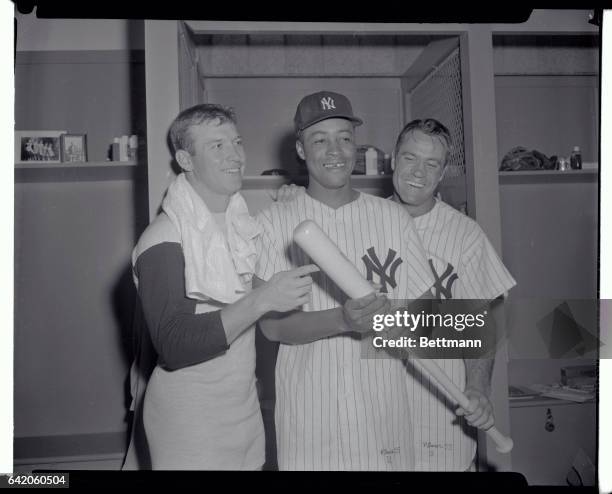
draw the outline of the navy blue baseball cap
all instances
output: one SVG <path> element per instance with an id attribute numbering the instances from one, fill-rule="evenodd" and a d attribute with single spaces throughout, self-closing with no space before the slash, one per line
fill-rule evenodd
<path id="1" fill-rule="evenodd" d="M 298 105 L 294 119 L 295 128 L 296 134 L 314 124 L 329 118 L 342 118 L 350 120 L 356 125 L 361 125 L 364 121 L 354 116 L 351 104 L 347 97 L 341 94 L 329 91 L 322 91 L 305 96 Z"/>

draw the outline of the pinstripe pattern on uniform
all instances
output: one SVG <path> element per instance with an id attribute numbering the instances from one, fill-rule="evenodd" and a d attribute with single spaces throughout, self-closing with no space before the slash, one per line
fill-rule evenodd
<path id="1" fill-rule="evenodd" d="M 387 359 L 369 360 L 361 358 L 361 341 L 348 335 L 327 338 L 304 345 L 280 345 L 276 369 L 276 416 L 278 461 L 281 470 L 408 470 L 413 468 L 413 439 L 406 382 L 406 371 L 402 361 Z M 362 258 L 371 246 L 383 261 L 391 248 L 403 259 L 395 275 L 397 286 L 388 293 L 389 298 L 413 299 L 418 297 L 432 286 L 433 278 L 411 217 L 399 205 L 362 192 L 356 200 L 337 209 L 331 208 L 305 194 L 291 202 L 274 204 L 257 216 L 263 230 L 260 260 L 257 275 L 266 281 L 276 272 L 310 263 L 311 259 L 292 241 L 293 229 L 304 219 L 313 219 L 365 276 L 366 268 Z M 323 272 L 313 274 L 312 301 L 302 309 L 308 311 L 324 310 L 341 306 L 347 297 Z"/>
<path id="2" fill-rule="evenodd" d="M 473 220 L 441 201 L 437 200 L 434 208 L 429 212 L 414 219 L 416 228 L 429 257 L 438 276 L 446 272 L 450 264 L 453 268 L 442 281 L 442 285 L 449 282 L 453 272 L 459 277 L 450 285 L 451 298 L 458 299 L 492 300 L 505 292 L 515 285 L 515 281 L 501 261 L 479 225 Z M 457 417 L 454 412 L 455 406 L 438 388 L 419 372 L 412 368 L 410 371 L 415 378 L 409 380 L 409 392 L 414 405 L 413 418 L 415 429 L 415 461 L 417 470 L 440 471 L 464 471 L 470 466 L 476 451 L 476 430 L 468 425 L 463 417 Z M 460 390 L 465 388 L 465 365 L 462 359 L 435 359 Z"/>

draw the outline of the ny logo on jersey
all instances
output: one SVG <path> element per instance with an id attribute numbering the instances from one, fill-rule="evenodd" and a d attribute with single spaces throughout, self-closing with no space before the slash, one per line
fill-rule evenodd
<path id="1" fill-rule="evenodd" d="M 373 274 L 375 273 L 379 276 L 381 286 L 382 284 L 381 292 L 388 293 L 387 286 L 387 282 L 392 288 L 396 288 L 396 283 L 395 274 L 398 268 L 403 261 L 399 256 L 396 260 L 395 257 L 397 253 L 393 249 L 389 249 L 384 264 L 381 263 L 373 247 L 366 250 L 369 256 L 365 255 L 361 257 L 367 269 L 367 278 L 369 281 L 373 281 Z M 390 272 L 387 274 L 387 269 Z"/>
<path id="2" fill-rule="evenodd" d="M 336 109 L 334 100 L 330 97 L 323 97 L 320 101 L 323 110 L 327 110 Z"/>
<path id="3" fill-rule="evenodd" d="M 449 263 L 447 263 L 447 267 L 440 277 L 439 276 L 431 259 L 428 260 L 433 273 L 435 280 L 432 290 L 434 296 L 437 300 L 448 299 L 452 299 L 452 287 L 454 282 L 458 279 L 458 275 L 454 271 L 454 267 Z"/>

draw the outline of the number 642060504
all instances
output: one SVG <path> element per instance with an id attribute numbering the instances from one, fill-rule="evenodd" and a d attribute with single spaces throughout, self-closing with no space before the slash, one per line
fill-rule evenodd
<path id="1" fill-rule="evenodd" d="M 6 484 L 4 485 L 19 487 L 24 487 L 36 485 L 45 486 L 43 485 L 67 487 L 69 483 L 68 474 L 63 473 L 53 474 L 44 474 L 34 473 L 32 474 L 26 474 L 8 475 L 5 479 Z"/>

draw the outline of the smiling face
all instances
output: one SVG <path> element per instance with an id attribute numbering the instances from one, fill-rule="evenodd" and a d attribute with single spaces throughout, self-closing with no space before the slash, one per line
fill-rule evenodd
<path id="1" fill-rule="evenodd" d="M 309 175 L 309 191 L 318 194 L 327 191 L 338 192 L 342 190 L 350 191 L 350 177 L 354 167 L 356 151 L 353 122 L 343 118 L 329 118 L 308 127 L 303 131 L 300 138 L 296 143 L 296 147 L 298 154 L 306 163 Z"/>
<path id="2" fill-rule="evenodd" d="M 191 126 L 188 130 L 192 145 L 191 152 L 184 150 L 179 150 L 176 157 L 181 167 L 187 172 L 189 181 L 207 203 L 207 198 L 217 196 L 230 196 L 241 189 L 245 163 L 245 154 L 242 144 L 242 140 L 235 125 L 231 122 L 220 123 L 218 119 Z"/>
<path id="3" fill-rule="evenodd" d="M 447 155 L 447 150 L 438 137 L 428 135 L 419 130 L 414 130 L 406 135 L 397 151 L 393 179 L 396 199 L 405 205 L 409 213 L 415 217 L 426 213 L 432 209 L 435 203 L 434 193 L 444 174 Z"/>

